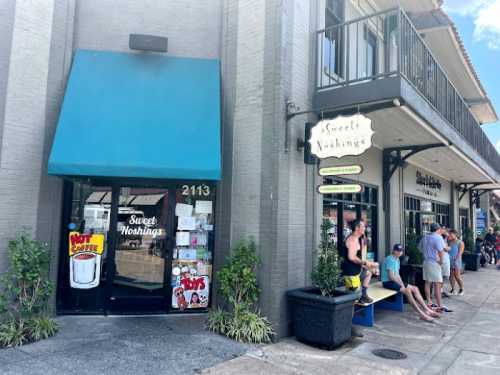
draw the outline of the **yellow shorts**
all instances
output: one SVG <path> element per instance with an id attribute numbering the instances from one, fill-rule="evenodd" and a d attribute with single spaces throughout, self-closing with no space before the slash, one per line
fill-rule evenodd
<path id="1" fill-rule="evenodd" d="M 351 291 L 355 291 L 359 290 L 361 286 L 361 282 L 360 275 L 357 275 L 353 276 L 344 276 L 344 282 L 347 290 Z"/>

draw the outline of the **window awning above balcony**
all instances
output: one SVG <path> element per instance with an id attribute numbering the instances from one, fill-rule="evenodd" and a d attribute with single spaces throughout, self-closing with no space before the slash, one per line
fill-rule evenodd
<path id="1" fill-rule="evenodd" d="M 181 58 L 148 54 L 122 53 L 79 50 L 75 55 L 71 72 L 48 165 L 49 174 L 62 176 L 115 177 L 162 179 L 219 180 L 221 175 L 220 138 L 220 79 L 219 62 L 215 60 Z"/>

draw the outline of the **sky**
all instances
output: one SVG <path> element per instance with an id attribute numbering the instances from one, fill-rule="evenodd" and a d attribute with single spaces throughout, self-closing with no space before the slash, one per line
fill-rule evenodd
<path id="1" fill-rule="evenodd" d="M 500 0 L 444 0 L 444 8 L 451 17 L 455 23 L 469 55 L 484 87 L 498 114 L 500 117 Z M 483 129 L 500 152 L 500 122 L 483 125 Z"/>

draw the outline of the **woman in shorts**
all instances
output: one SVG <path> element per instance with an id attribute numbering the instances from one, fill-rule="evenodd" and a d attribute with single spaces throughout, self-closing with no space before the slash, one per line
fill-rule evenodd
<path id="1" fill-rule="evenodd" d="M 450 275 L 450 283 L 451 287 L 450 294 L 454 295 L 456 293 L 455 286 L 455 280 L 458 284 L 459 288 L 457 295 L 464 295 L 464 285 L 463 280 L 461 275 L 462 263 L 462 255 L 464 251 L 464 243 L 458 237 L 458 232 L 455 230 L 450 230 L 448 240 L 449 248 L 450 266 L 451 270 Z"/>

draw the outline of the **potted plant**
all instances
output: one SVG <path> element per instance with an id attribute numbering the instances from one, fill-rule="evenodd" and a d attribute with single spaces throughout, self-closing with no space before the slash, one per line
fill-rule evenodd
<path id="1" fill-rule="evenodd" d="M 465 270 L 476 271 L 480 268 L 481 253 L 477 252 L 474 240 L 473 233 L 472 229 L 468 228 L 464 231 L 463 242 L 464 240 L 465 249 L 462 258 L 465 265 Z"/>
<path id="2" fill-rule="evenodd" d="M 359 294 L 343 292 L 337 289 L 341 273 L 339 254 L 329 234 L 332 224 L 329 220 L 323 220 L 321 227 L 321 241 L 319 247 L 319 254 L 318 263 L 311 276 L 314 286 L 288 291 L 287 296 L 293 324 L 293 331 L 297 339 L 302 342 L 330 349 L 338 347 L 350 339 L 351 335 L 353 307 L 354 301 L 359 298 Z"/>
<path id="3" fill-rule="evenodd" d="M 400 271 L 402 280 L 406 283 L 409 283 L 418 287 L 424 296 L 424 287 L 425 283 L 423 279 L 423 271 L 422 267 L 423 261 L 423 255 L 418 246 L 418 237 L 415 231 L 413 230 L 407 234 L 406 239 L 406 249 L 405 258 L 407 258 L 407 262 L 402 262 Z"/>
<path id="4" fill-rule="evenodd" d="M 226 262 L 217 274 L 220 294 L 225 301 L 224 305 L 210 310 L 207 322 L 207 327 L 210 331 L 219 333 L 240 342 L 251 343 L 269 343 L 275 335 L 271 324 L 267 318 L 262 315 L 255 305 L 258 300 L 260 292 L 257 281 L 257 268 L 260 263 L 260 257 L 256 254 L 256 243 L 250 238 L 239 242 Z"/>

